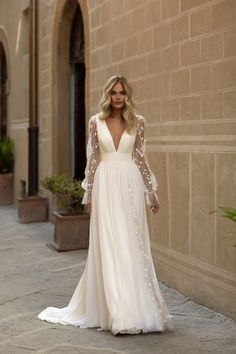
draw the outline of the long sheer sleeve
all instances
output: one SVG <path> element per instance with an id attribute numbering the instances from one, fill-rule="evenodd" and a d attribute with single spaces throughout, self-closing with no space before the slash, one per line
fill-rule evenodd
<path id="1" fill-rule="evenodd" d="M 158 183 L 156 178 L 149 166 L 145 151 L 146 140 L 145 139 L 145 120 L 143 116 L 139 115 L 137 123 L 137 133 L 133 151 L 134 160 L 138 167 L 141 173 L 143 179 L 144 187 L 144 191 L 146 195 L 146 199 L 147 205 L 152 206 L 159 205 L 159 200 L 157 196 L 156 191 L 158 187 Z"/>
<path id="2" fill-rule="evenodd" d="M 83 194 L 82 204 L 87 204 L 91 202 L 92 190 L 95 172 L 100 162 L 100 151 L 97 132 L 96 116 L 95 115 L 90 118 L 89 123 L 89 134 L 87 146 L 86 150 L 87 162 L 85 170 L 85 177 L 81 184 L 81 185 L 85 191 L 84 196 Z"/>

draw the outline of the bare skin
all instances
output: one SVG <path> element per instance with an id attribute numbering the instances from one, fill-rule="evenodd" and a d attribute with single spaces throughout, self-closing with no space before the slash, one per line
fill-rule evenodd
<path id="1" fill-rule="evenodd" d="M 125 104 L 125 92 L 123 86 L 120 82 L 117 82 L 113 87 L 110 94 L 112 111 L 111 115 L 106 119 L 106 122 L 113 139 L 116 150 L 118 149 L 119 143 L 122 135 L 125 129 L 125 122 L 123 117 L 122 116 L 122 110 Z M 153 205 L 155 206 L 150 206 L 150 208 L 153 213 L 153 214 L 157 213 L 160 207 L 160 205 Z M 90 203 L 86 205 L 86 210 L 90 215 L 91 213 L 91 203 Z"/>

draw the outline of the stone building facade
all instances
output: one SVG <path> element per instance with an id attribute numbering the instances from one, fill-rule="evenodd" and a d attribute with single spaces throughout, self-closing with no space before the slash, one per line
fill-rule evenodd
<path id="1" fill-rule="evenodd" d="M 152 250 L 158 276 L 167 284 L 199 302 L 222 313 L 235 318 L 236 266 L 236 237 L 227 235 L 233 224 L 216 213 L 208 214 L 219 206 L 235 207 L 236 197 L 236 0 L 39 0 L 38 50 L 39 148 L 39 179 L 46 175 L 61 173 L 74 174 L 77 168 L 84 169 L 84 149 L 88 134 L 88 119 L 96 110 L 102 87 L 109 76 L 119 73 L 127 76 L 134 88 L 134 97 L 140 113 L 146 117 L 146 150 L 150 165 L 157 177 L 159 185 L 160 212 L 154 216 L 147 209 L 151 236 Z M 5 54 L 7 69 L 7 133 L 14 139 L 16 146 L 15 185 L 15 196 L 19 188 L 19 179 L 27 180 L 27 130 L 29 119 L 29 86 L 28 82 L 29 48 L 28 44 L 29 28 L 29 0 L 0 0 L 0 42 Z M 78 118 L 78 92 L 80 92 L 80 113 L 84 108 L 84 114 Z M 73 44 L 70 33 L 79 34 L 77 42 Z M 77 134 L 76 126 L 84 128 L 84 133 Z M 80 51 L 81 57 L 71 54 L 74 49 Z M 80 154 L 76 148 L 82 146 Z"/>

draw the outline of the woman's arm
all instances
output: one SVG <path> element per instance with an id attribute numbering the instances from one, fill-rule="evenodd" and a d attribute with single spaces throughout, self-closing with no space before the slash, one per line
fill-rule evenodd
<path id="1" fill-rule="evenodd" d="M 96 117 L 95 115 L 90 118 L 89 123 L 89 134 L 86 152 L 87 158 L 87 164 L 85 170 L 85 177 L 81 184 L 85 192 L 83 196 L 82 204 L 87 204 L 91 203 L 92 190 L 95 172 L 100 162 L 100 152 L 97 131 Z"/>
<path id="2" fill-rule="evenodd" d="M 138 117 L 137 132 L 133 153 L 134 159 L 141 173 L 143 179 L 144 185 L 144 189 L 146 196 L 147 205 L 152 206 L 156 206 L 160 204 L 157 196 L 156 191 L 158 187 L 158 183 L 155 176 L 151 170 L 149 166 L 147 158 L 145 152 L 145 121 L 144 117 L 139 115 Z"/>

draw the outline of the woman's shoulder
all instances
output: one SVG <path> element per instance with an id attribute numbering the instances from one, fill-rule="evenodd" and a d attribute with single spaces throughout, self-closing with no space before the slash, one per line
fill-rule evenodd
<path id="1" fill-rule="evenodd" d="M 96 113 L 92 115 L 89 120 L 89 126 L 96 126 L 97 124 L 98 119 L 100 118 L 100 114 L 98 113 Z"/>
<path id="2" fill-rule="evenodd" d="M 89 120 L 89 122 L 94 123 L 95 123 L 100 119 L 101 120 L 102 119 L 101 116 L 101 112 L 97 113 L 96 113 L 91 116 Z"/>
<path id="3" fill-rule="evenodd" d="M 140 126 L 144 126 L 145 124 L 145 117 L 144 116 L 140 114 L 136 114 L 137 122 L 137 124 L 140 128 Z"/>

